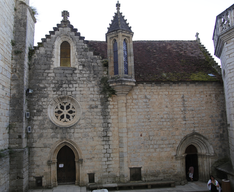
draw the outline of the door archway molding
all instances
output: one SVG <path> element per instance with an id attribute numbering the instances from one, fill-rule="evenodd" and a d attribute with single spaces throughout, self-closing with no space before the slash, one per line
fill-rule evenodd
<path id="1" fill-rule="evenodd" d="M 181 180 L 186 180 L 185 176 L 184 175 L 185 162 L 185 158 L 187 154 L 185 152 L 186 148 L 190 145 L 194 145 L 197 149 L 198 160 L 198 164 L 199 180 L 204 181 L 206 181 L 209 177 L 211 164 L 211 160 L 215 155 L 214 150 L 212 146 L 209 142 L 207 138 L 200 134 L 196 132 L 193 132 L 193 133 L 186 135 L 180 142 L 177 148 L 175 157 L 179 163 L 179 167 L 181 178 Z"/>
<path id="2" fill-rule="evenodd" d="M 198 150 L 197 153 L 201 155 L 209 155 L 213 156 L 214 155 L 214 151 L 212 145 L 207 141 L 209 140 L 200 134 L 196 132 L 192 132 L 194 133 L 189 134 L 183 138 L 177 148 L 176 155 L 177 157 L 184 155 L 185 153 L 186 148 L 190 145 L 194 145 L 197 149 Z"/>
<path id="3" fill-rule="evenodd" d="M 50 159 L 48 160 L 48 164 L 50 168 L 50 186 L 51 188 L 56 186 L 58 185 L 57 178 L 57 157 L 58 153 L 62 147 L 66 146 L 70 148 L 73 152 L 75 156 L 75 161 L 76 177 L 75 184 L 78 185 L 80 184 L 80 166 L 82 162 L 82 154 L 76 143 L 70 140 L 62 140 L 53 145 L 50 151 Z"/>

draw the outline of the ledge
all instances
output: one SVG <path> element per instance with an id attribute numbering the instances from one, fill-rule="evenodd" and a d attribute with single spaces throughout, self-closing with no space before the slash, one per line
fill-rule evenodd
<path id="1" fill-rule="evenodd" d="M 92 189 L 101 189 L 99 188 L 111 189 L 116 188 L 117 190 L 122 187 L 122 188 L 131 187 L 129 188 L 134 189 L 134 187 L 140 187 L 145 186 L 147 188 L 151 188 L 151 186 L 166 186 L 175 187 L 175 181 L 153 181 L 151 182 L 137 182 L 121 183 L 104 184 L 89 184 L 88 183 L 87 188 Z"/>
<path id="2" fill-rule="evenodd" d="M 63 72 L 68 73 L 72 73 L 78 68 L 72 67 L 56 67 L 53 69 L 54 73 L 65 73 Z"/>
<path id="3" fill-rule="evenodd" d="M 231 163 L 229 162 L 227 162 L 221 165 L 216 167 L 217 170 L 224 172 L 230 175 L 234 176 L 234 171 Z"/>

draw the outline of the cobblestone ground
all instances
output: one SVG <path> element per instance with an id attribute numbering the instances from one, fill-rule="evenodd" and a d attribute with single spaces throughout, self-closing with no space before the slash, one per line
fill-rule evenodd
<path id="1" fill-rule="evenodd" d="M 133 191 L 142 192 L 208 192 L 208 190 L 205 182 L 190 182 L 187 184 L 182 186 L 182 185 L 177 186 L 173 188 L 161 188 L 147 189 L 143 189 L 137 190 L 139 189 L 129 190 L 120 190 L 110 191 L 113 192 L 135 192 Z M 91 192 L 90 190 L 86 190 L 86 188 L 84 187 L 75 186 L 71 185 L 62 185 L 52 189 L 45 189 L 29 190 L 29 192 Z"/>

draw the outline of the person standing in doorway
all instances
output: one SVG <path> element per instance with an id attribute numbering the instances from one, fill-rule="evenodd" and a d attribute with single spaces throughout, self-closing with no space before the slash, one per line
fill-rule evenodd
<path id="1" fill-rule="evenodd" d="M 194 168 L 195 167 L 191 166 L 190 165 L 188 173 L 189 175 L 190 180 L 193 181 Z"/>

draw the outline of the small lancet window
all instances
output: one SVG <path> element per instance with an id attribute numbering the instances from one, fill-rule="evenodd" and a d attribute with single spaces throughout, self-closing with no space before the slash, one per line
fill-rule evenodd
<path id="1" fill-rule="evenodd" d="M 123 49 L 124 63 L 124 74 L 128 74 L 128 58 L 127 45 L 126 38 L 123 42 Z"/>
<path id="2" fill-rule="evenodd" d="M 70 44 L 66 41 L 65 41 L 61 44 L 60 51 L 60 66 L 63 67 L 71 67 L 70 54 Z"/>
<path id="3" fill-rule="evenodd" d="M 118 73 L 118 49 L 117 42 L 118 41 L 114 40 L 113 45 L 114 59 L 114 75 L 117 75 Z"/>

